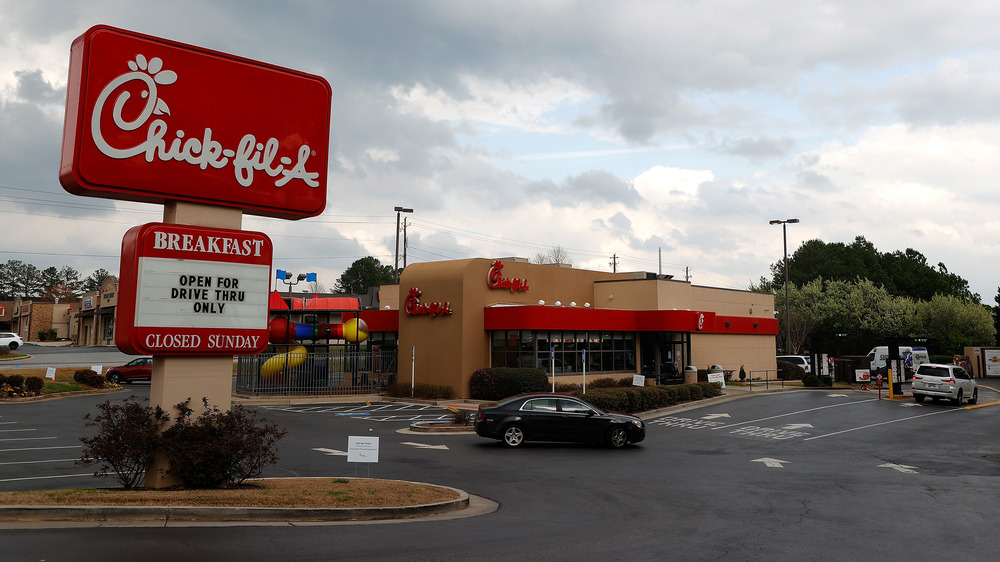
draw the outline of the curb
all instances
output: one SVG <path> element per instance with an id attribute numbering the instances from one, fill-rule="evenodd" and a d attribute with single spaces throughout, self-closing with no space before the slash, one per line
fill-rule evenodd
<path id="1" fill-rule="evenodd" d="M 0 506 L 0 521 L 8 522 L 36 524 L 57 523 L 129 523 L 166 525 L 172 523 L 191 523 L 195 522 L 228 524 L 233 523 L 335 523 L 411 519 L 458 512 L 468 509 L 472 503 L 468 492 L 447 486 L 423 484 L 455 491 L 459 495 L 458 499 L 423 505 L 365 508 L 282 508 L 234 507 L 154 506 Z M 495 503 L 477 498 L 476 505 L 480 508 L 465 516 L 473 516 L 495 511 L 497 507 Z"/>

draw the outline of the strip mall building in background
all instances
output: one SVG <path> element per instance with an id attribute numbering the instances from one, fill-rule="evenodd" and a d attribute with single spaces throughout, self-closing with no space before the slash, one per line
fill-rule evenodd
<path id="1" fill-rule="evenodd" d="M 553 265 L 539 265 L 515 258 L 475 259 L 409 264 L 403 272 L 398 287 L 382 286 L 379 310 L 360 312 L 374 335 L 398 332 L 399 381 L 449 386 L 461 397 L 470 397 L 469 382 L 472 372 L 485 367 L 537 367 L 556 374 L 557 382 L 580 382 L 583 377 L 640 375 L 663 381 L 683 381 L 683 369 L 689 365 L 705 371 L 712 365 L 722 365 L 725 370 L 775 370 L 775 337 L 778 331 L 773 295 L 698 286 L 649 273 L 610 273 Z"/>

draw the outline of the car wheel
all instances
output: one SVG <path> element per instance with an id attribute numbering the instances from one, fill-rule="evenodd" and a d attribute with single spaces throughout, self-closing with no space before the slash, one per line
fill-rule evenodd
<path id="1" fill-rule="evenodd" d="M 512 424 L 505 429 L 503 435 L 503 441 L 506 446 L 513 448 L 521 446 L 525 440 L 525 436 L 522 428 L 516 424 Z"/>
<path id="2" fill-rule="evenodd" d="M 12 351 L 16 350 L 18 347 L 18 346 L 17 342 L 10 342 L 8 345 L 9 350 Z"/>
<path id="3" fill-rule="evenodd" d="M 625 428 L 620 426 L 616 426 L 609 429 L 606 439 L 606 443 L 613 448 L 621 448 L 627 444 L 628 438 Z"/>
<path id="4" fill-rule="evenodd" d="M 973 405 L 977 404 L 978 400 L 978 388 L 977 388 L 973 390 L 973 394 L 971 400 L 969 400 L 969 404 Z"/>
<path id="5" fill-rule="evenodd" d="M 122 380 L 122 379 L 121 375 L 117 372 L 112 372 L 108 374 L 108 380 L 113 384 L 120 384 Z"/>
<path id="6" fill-rule="evenodd" d="M 957 394 L 955 398 L 951 401 L 952 405 L 956 405 L 957 406 L 962 404 L 963 398 L 963 393 L 961 389 L 959 389 Z"/>
<path id="7" fill-rule="evenodd" d="M 921 394 L 914 394 L 914 398 L 915 402 L 919 403 L 923 403 L 925 399 L 925 396 Z"/>

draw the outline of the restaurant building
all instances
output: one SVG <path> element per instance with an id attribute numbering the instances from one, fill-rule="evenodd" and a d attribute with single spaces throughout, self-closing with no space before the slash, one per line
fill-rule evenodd
<path id="1" fill-rule="evenodd" d="M 585 377 L 644 375 L 648 381 L 682 382 L 685 367 L 693 366 L 703 371 L 716 364 L 730 371 L 774 370 L 775 338 L 778 330 L 773 295 L 737 290 L 704 287 L 650 273 L 616 273 L 585 270 L 559 265 L 538 265 L 519 258 L 473 259 L 411 264 L 404 269 L 398 286 L 382 286 L 379 296 L 380 309 L 360 312 L 373 336 L 385 342 L 393 332 L 398 336 L 399 381 L 450 386 L 458 397 L 470 397 L 469 382 L 472 372 L 485 367 L 538 367 L 555 374 L 557 382 L 578 383 Z"/>

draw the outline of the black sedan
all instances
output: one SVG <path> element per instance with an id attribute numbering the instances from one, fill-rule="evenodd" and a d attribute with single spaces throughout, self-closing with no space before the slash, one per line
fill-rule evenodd
<path id="1" fill-rule="evenodd" d="M 639 418 L 633 416 L 606 412 L 580 399 L 571 396 L 556 394 L 527 394 L 505 400 L 494 406 L 479 406 L 475 421 L 475 431 L 480 436 L 500 440 L 509 447 L 520 447 L 526 440 L 535 441 L 587 442 L 602 443 L 614 448 L 621 448 L 630 442 L 635 444 L 645 438 L 645 426 Z"/>

